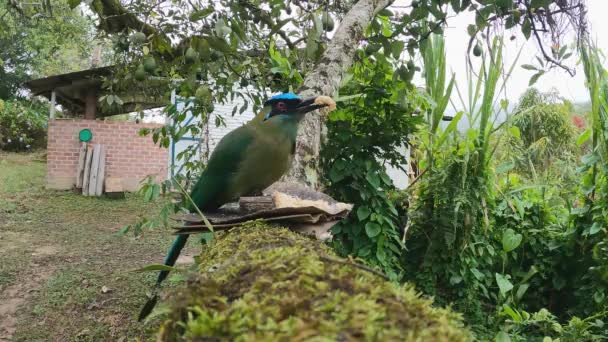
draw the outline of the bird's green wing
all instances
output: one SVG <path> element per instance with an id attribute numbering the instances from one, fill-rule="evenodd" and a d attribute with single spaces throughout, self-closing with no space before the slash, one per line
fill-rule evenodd
<path id="1" fill-rule="evenodd" d="M 250 144 L 254 141 L 255 131 L 251 125 L 245 125 L 232 131 L 222 138 L 211 155 L 207 165 L 193 189 L 191 193 L 191 197 L 200 210 L 204 210 L 215 209 L 228 201 L 233 199 L 232 194 L 228 193 L 231 181 L 236 174 Z"/>

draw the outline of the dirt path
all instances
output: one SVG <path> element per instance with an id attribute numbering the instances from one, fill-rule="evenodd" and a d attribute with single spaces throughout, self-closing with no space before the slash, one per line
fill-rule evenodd
<path id="1" fill-rule="evenodd" d="M 51 275 L 54 271 L 55 267 L 48 263 L 49 257 L 54 256 L 57 252 L 58 248 L 51 245 L 46 245 L 35 249 L 31 254 L 32 260 L 26 269 L 24 273 L 19 275 L 13 284 L 0 292 L 0 341 L 2 342 L 11 340 L 16 330 L 18 311 L 27 301 L 29 297 L 41 287 Z M 26 238 L 19 240 L 24 243 Z M 18 235 L 12 234 L 14 238 Z"/>
<path id="2" fill-rule="evenodd" d="M 146 203 L 138 196 L 130 193 L 122 200 L 82 196 L 71 192 L 50 191 L 43 188 L 47 166 L 34 155 L 0 154 L 0 342 L 11 341 L 25 342 L 34 341 L 101 341 L 154 340 L 158 327 L 158 321 L 145 325 L 137 321 L 137 315 L 155 281 L 156 273 L 131 272 L 146 265 L 161 262 L 173 239 L 167 229 L 158 228 L 146 230 L 142 237 L 120 236 L 116 234 L 124 225 L 136 222 L 139 217 L 155 218 L 163 203 Z M 192 240 L 179 261 L 181 265 L 193 263 L 193 257 L 201 248 Z"/>

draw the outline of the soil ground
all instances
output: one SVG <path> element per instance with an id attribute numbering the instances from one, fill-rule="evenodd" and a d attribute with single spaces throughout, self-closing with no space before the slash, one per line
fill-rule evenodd
<path id="1" fill-rule="evenodd" d="M 138 273 L 131 270 L 155 263 L 160 263 L 172 240 L 169 230 L 161 228 L 145 231 L 142 237 L 120 236 L 116 234 L 123 226 L 135 222 L 138 217 L 156 215 L 162 203 L 145 203 L 138 195 L 130 194 L 124 199 L 85 197 L 76 193 L 44 190 L 46 167 L 43 153 L 16 154 L 0 152 L 0 341 L 108 341 L 153 340 L 157 325 L 154 321 L 144 324 L 137 322 L 136 317 L 154 281 L 155 273 Z M 185 251 L 185 263 L 191 262 L 196 249 L 194 242 Z"/>

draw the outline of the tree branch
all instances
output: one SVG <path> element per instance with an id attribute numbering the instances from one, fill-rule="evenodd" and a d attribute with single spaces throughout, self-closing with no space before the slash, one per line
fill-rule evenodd
<path id="1" fill-rule="evenodd" d="M 315 67 L 306 77 L 302 86 L 297 92 L 304 97 L 318 95 L 334 96 L 342 80 L 343 75 L 351 68 L 361 40 L 364 36 L 365 28 L 377 13 L 391 4 L 394 0 L 360 0 L 345 14 L 335 34 L 329 43 L 325 51 Z M 297 140 L 297 145 L 294 165 L 285 179 L 305 184 L 314 188 L 318 187 L 318 159 L 321 142 L 322 120 L 319 115 L 307 115 L 300 124 Z"/>
<path id="2" fill-rule="evenodd" d="M 136 15 L 130 12 L 121 4 L 119 0 L 94 0 L 90 6 L 92 11 L 98 15 L 100 19 L 100 28 L 108 33 L 115 33 L 122 32 L 129 29 L 141 31 L 148 36 L 153 35 L 161 36 L 164 40 L 170 41 L 167 37 L 152 26 L 138 19 Z"/>
<path id="3" fill-rule="evenodd" d="M 531 23 L 533 33 L 535 37 L 540 48 L 544 58 L 548 61 L 554 65 L 559 67 L 565 70 L 571 76 L 575 76 L 575 70 L 568 67 L 564 65 L 547 54 L 545 50 L 544 45 L 534 23 L 533 18 L 529 11 L 527 15 Z"/>

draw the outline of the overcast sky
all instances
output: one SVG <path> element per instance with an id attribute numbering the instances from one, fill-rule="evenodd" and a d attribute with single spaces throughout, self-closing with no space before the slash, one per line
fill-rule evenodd
<path id="1" fill-rule="evenodd" d="M 448 19 L 448 27 L 445 31 L 446 41 L 446 51 L 449 68 L 455 72 L 457 80 L 461 84 L 461 91 L 465 86 L 465 55 L 469 37 L 466 30 L 467 25 L 474 23 L 474 16 L 467 12 L 452 18 Z M 581 67 L 579 66 L 575 77 L 571 77 L 564 71 L 557 68 L 542 77 L 534 86 L 544 91 L 554 87 L 560 92 L 562 96 L 574 102 L 587 102 L 588 94 L 584 86 L 584 74 Z M 588 6 L 588 17 L 591 35 L 597 42 L 599 46 L 604 52 L 608 52 L 608 29 L 608 0 L 587 0 Z M 510 66 L 515 58 L 519 49 L 523 48 L 518 64 L 534 64 L 535 56 L 540 55 L 538 48 L 532 38 L 528 43 L 519 31 L 514 41 L 509 41 L 509 33 L 506 39 L 506 47 L 504 51 L 505 65 Z M 527 88 L 529 80 L 534 72 L 526 70 L 519 66 L 515 68 L 511 78 L 507 84 L 506 92 L 511 104 L 515 103 L 523 91 Z M 579 59 L 576 55 L 569 59 L 571 64 Z M 397 1 L 402 4 L 410 1 Z"/>

